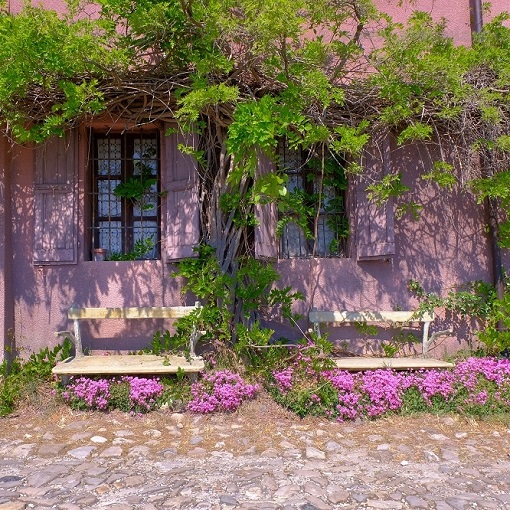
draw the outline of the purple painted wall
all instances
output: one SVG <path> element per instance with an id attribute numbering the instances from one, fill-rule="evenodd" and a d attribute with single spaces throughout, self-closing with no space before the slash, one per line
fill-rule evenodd
<path id="1" fill-rule="evenodd" d="M 12 297 L 13 293 L 12 285 L 13 281 L 12 276 L 12 239 L 10 227 L 10 223 L 11 213 L 10 208 L 11 202 L 10 191 L 10 165 L 11 153 L 6 139 L 0 138 L 0 360 L 5 357 L 9 358 L 13 351 L 14 335 L 14 309 Z"/>
<path id="2" fill-rule="evenodd" d="M 61 265 L 34 264 L 34 191 L 35 149 L 15 147 L 8 173 L 10 180 L 1 180 L 0 193 L 5 194 L 4 186 L 10 183 L 10 194 L 12 198 L 12 217 L 0 214 L 0 235 L 4 238 L 2 219 L 12 228 L 12 245 L 2 244 L 0 251 L 0 269 L 6 268 L 1 272 L 0 289 L 4 296 L 10 295 L 11 299 L 0 299 L 3 306 L 14 305 L 14 324 L 17 348 L 27 352 L 36 351 L 47 345 L 54 345 L 57 341 L 54 336 L 55 331 L 73 329 L 67 318 L 67 310 L 71 305 L 99 307 L 146 306 L 169 306 L 194 303 L 193 299 L 182 300 L 178 279 L 169 277 L 174 267 L 162 260 L 106 262 L 92 262 L 84 246 L 88 246 L 84 218 L 85 177 L 86 164 L 83 158 L 85 141 L 82 136 L 80 151 L 78 179 L 79 204 L 77 213 L 78 233 L 78 263 Z M 83 325 L 84 347 L 95 348 L 131 349 L 143 347 L 156 329 L 163 329 L 172 325 L 162 321 L 98 322 Z M 7 262 L 11 256 L 13 269 L 12 288 L 9 292 L 2 290 L 9 277 Z M 166 165 L 163 157 L 161 179 L 165 180 L 171 165 Z M 111 343 L 109 339 L 122 337 L 122 343 Z M 4 158 L 0 157 L 0 173 L 6 165 L 1 165 Z M 7 329 L 7 314 L 4 314 L 6 325 L 2 329 Z M 102 339 L 92 343 L 92 338 Z M 8 200 L 1 204 L 10 204 Z M 0 207 L 2 214 L 5 207 Z"/>
<path id="3" fill-rule="evenodd" d="M 412 0 L 401 2 L 393 0 L 374 0 L 374 3 L 380 11 L 390 15 L 394 21 L 403 22 L 408 19 L 413 11 L 421 11 L 430 13 L 434 20 L 439 21 L 444 18 L 447 22 L 446 34 L 452 37 L 456 44 L 469 46 L 471 43 L 471 23 L 470 0 Z M 495 0 L 490 2 L 490 11 L 482 13 L 483 22 L 487 23 L 496 16 L 503 12 L 508 12 L 510 9 L 510 5 L 507 0 Z"/>
<path id="4" fill-rule="evenodd" d="M 11 157 L 4 139 L 0 144 L 0 343 L 7 347 L 14 329 L 16 346 L 29 352 L 57 342 L 53 332 L 71 328 L 65 314 L 70 305 L 108 306 L 171 305 L 184 304 L 179 292 L 179 282 L 169 276 L 173 266 L 165 261 L 93 262 L 88 260 L 84 210 L 86 171 L 85 139 L 83 133 L 77 157 L 78 195 L 77 223 L 78 263 L 68 265 L 33 265 L 35 150 L 15 147 Z M 433 184 L 419 179 L 417 175 L 432 164 L 423 147 L 404 147 L 390 151 L 393 169 L 405 171 L 407 184 L 412 188 L 413 198 L 423 206 L 419 223 L 406 216 L 395 222 L 395 255 L 383 260 L 357 261 L 355 241 L 351 242 L 349 259 L 281 260 L 276 267 L 282 274 L 281 285 L 289 285 L 305 294 L 306 300 L 296 308 L 305 315 L 310 308 L 369 310 L 412 309 L 417 303 L 406 287 L 410 279 L 419 280 L 427 291 L 443 294 L 463 283 L 478 279 L 492 281 L 490 252 L 484 229 L 484 208 L 476 204 L 472 196 L 459 188 L 447 194 Z M 122 348 L 138 347 L 142 338 L 146 339 L 163 324 L 135 320 L 135 324 L 84 323 L 84 346 L 98 349 L 116 347 L 122 337 Z M 470 44 L 469 0 L 442 2 L 435 0 L 416 0 L 412 8 L 430 11 L 437 18 L 449 18 L 448 30 L 459 44 Z M 410 7 L 398 7 L 393 0 L 379 0 L 376 5 L 399 21 L 405 19 L 412 12 Z M 164 146 L 162 152 L 164 159 L 162 170 L 164 182 L 170 183 L 172 168 L 180 159 L 174 150 Z M 465 330 L 459 336 L 441 344 L 435 353 L 457 348 L 469 338 Z M 331 339 L 356 338 L 351 328 L 331 329 Z M 509 8 L 507 0 L 492 1 L 492 15 Z M 294 337 L 300 333 L 271 322 L 279 334 Z M 448 326 L 448 318 L 440 317 L 433 325 L 433 331 Z M 351 222 L 356 236 L 356 206 L 351 202 Z M 175 233 L 165 215 L 165 210 L 162 232 Z M 22 0 L 11 0 L 9 5 L 13 12 L 18 11 Z M 61 2 L 46 0 L 45 5 L 57 9 Z M 191 185 L 177 190 L 195 196 Z M 504 252 L 504 264 L 510 265 L 510 254 Z M 191 296 L 185 304 L 193 304 Z M 362 344 L 353 342 L 354 349 Z M 162 254 L 169 252 L 162 247 Z"/>
<path id="5" fill-rule="evenodd" d="M 422 206 L 418 222 L 409 214 L 395 220 L 395 255 L 385 259 L 360 261 L 356 258 L 356 247 L 351 243 L 350 257 L 342 259 L 284 260 L 278 262 L 278 270 L 283 274 L 282 285 L 290 285 L 299 290 L 306 296 L 306 300 L 296 307 L 296 311 L 306 315 L 311 308 L 327 310 L 414 310 L 419 303 L 408 289 L 409 280 L 417 280 L 426 291 L 444 296 L 466 283 L 477 280 L 492 281 L 492 266 L 490 248 L 484 227 L 485 209 L 459 184 L 450 192 L 446 192 L 433 183 L 422 179 L 418 176 L 430 169 L 434 158 L 434 149 L 417 146 L 405 146 L 391 151 L 392 170 L 406 174 L 402 184 L 410 186 L 411 192 L 404 197 L 406 201 L 414 201 Z M 455 328 L 454 336 L 444 338 L 436 344 L 435 354 L 439 355 L 465 347 L 473 339 L 467 324 L 453 323 L 450 316 L 439 316 L 433 324 L 430 332 Z M 366 351 L 367 344 L 353 328 L 343 326 L 328 329 L 329 339 L 336 341 L 351 340 L 351 350 Z M 291 331 L 274 321 L 271 326 L 280 334 L 290 338 Z M 355 221 L 356 211 L 351 211 L 351 235 L 355 238 Z M 303 322 L 301 327 L 306 328 L 307 324 Z"/>

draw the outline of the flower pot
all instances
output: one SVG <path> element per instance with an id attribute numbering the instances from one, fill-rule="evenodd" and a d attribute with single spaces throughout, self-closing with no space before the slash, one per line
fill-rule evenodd
<path id="1" fill-rule="evenodd" d="M 103 248 L 97 248 L 93 250 L 93 260 L 96 261 L 104 261 L 106 258 L 107 250 Z"/>

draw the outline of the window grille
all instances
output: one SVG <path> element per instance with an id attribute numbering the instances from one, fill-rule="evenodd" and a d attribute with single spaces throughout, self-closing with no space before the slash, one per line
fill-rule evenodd
<path id="1" fill-rule="evenodd" d="M 307 151 L 289 148 L 285 140 L 279 143 L 278 158 L 280 167 L 288 176 L 287 188 L 289 196 L 300 202 L 305 213 L 297 211 L 289 206 L 279 216 L 279 224 L 282 225 L 280 239 L 280 258 L 333 257 L 345 257 L 348 231 L 348 221 L 345 206 L 345 195 L 347 183 L 342 164 L 329 156 L 323 168 L 321 158 L 315 158 Z"/>
<path id="2" fill-rule="evenodd" d="M 160 257 L 160 161 L 159 134 L 155 132 L 125 133 L 105 133 L 91 132 L 92 154 L 91 166 L 92 172 L 91 196 L 92 204 L 91 232 L 93 248 L 102 248 L 107 250 L 107 257 L 111 259 L 156 259 Z"/>

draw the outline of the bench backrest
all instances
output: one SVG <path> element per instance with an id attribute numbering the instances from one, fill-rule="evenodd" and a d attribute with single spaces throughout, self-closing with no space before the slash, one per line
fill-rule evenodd
<path id="1" fill-rule="evenodd" d="M 430 322 L 434 320 L 434 313 L 425 312 L 420 315 L 415 311 L 321 311 L 313 310 L 309 312 L 309 320 L 313 323 L 326 323 L 359 322 L 371 322 L 382 323 L 380 322 L 395 323 L 426 322 Z"/>
<path id="2" fill-rule="evenodd" d="M 73 320 L 80 319 L 164 319 L 168 318 L 174 319 L 184 317 L 200 307 L 198 304 L 193 306 L 157 307 L 138 307 L 116 308 L 77 308 L 73 307 L 68 310 L 68 318 Z"/>
<path id="3" fill-rule="evenodd" d="M 74 340 L 76 351 L 76 356 L 83 356 L 83 352 L 79 320 L 86 319 L 176 319 L 184 317 L 196 310 L 201 308 L 201 304 L 198 301 L 195 305 L 191 306 L 157 307 L 142 307 L 108 308 L 110 307 L 96 308 L 90 307 L 80 308 L 73 306 L 68 310 L 68 318 L 74 321 Z M 201 333 L 194 328 L 190 340 L 190 354 L 195 357 L 195 344 Z"/>

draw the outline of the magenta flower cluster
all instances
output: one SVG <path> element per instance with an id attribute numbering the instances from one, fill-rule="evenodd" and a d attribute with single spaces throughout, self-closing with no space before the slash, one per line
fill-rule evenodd
<path id="1" fill-rule="evenodd" d="M 329 368 L 314 369 L 309 357 L 302 351 L 292 366 L 273 373 L 268 385 L 269 390 L 279 402 L 302 415 L 313 414 L 335 418 L 339 421 L 361 417 L 374 418 L 388 413 L 408 410 L 421 411 L 456 411 L 482 414 L 508 410 L 510 405 L 510 359 L 472 358 L 459 362 L 452 370 L 424 370 L 399 372 L 387 369 L 355 373 Z"/>
<path id="2" fill-rule="evenodd" d="M 60 395 L 74 408 L 97 410 L 106 410 L 116 408 L 126 411 L 130 411 L 139 413 L 149 411 L 155 408 L 157 403 L 156 399 L 162 395 L 164 388 L 158 378 L 144 378 L 125 376 L 119 378 L 97 379 L 83 377 L 72 379 Z"/>
<path id="3" fill-rule="evenodd" d="M 61 394 L 65 401 L 77 407 L 82 407 L 91 409 L 104 410 L 108 409 L 108 404 L 110 397 L 109 387 L 111 383 L 106 379 L 102 379 L 96 380 L 84 377 L 76 379 L 72 379 L 65 389 Z"/>
<path id="4" fill-rule="evenodd" d="M 278 388 L 280 392 L 284 393 L 288 391 L 292 388 L 292 378 L 294 371 L 294 367 L 287 367 L 287 368 L 273 373 L 274 379 Z"/>
<path id="5" fill-rule="evenodd" d="M 259 390 L 259 384 L 249 384 L 244 381 L 240 375 L 227 370 L 222 370 L 203 375 L 201 380 L 193 384 L 191 388 L 192 398 L 188 404 L 187 409 L 196 413 L 209 413 L 221 411 L 226 412 L 231 412 L 237 410 L 244 400 L 255 398 L 254 397 Z"/>
<path id="6" fill-rule="evenodd" d="M 132 407 L 139 411 L 150 411 L 156 407 L 156 399 L 162 395 L 164 390 L 163 384 L 156 378 L 145 378 L 124 376 L 120 379 L 119 383 L 127 383 L 129 386 L 129 397 Z"/>

